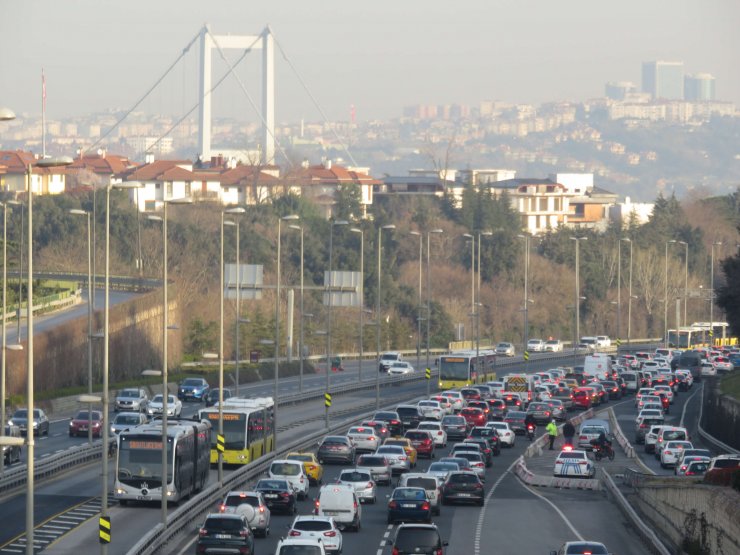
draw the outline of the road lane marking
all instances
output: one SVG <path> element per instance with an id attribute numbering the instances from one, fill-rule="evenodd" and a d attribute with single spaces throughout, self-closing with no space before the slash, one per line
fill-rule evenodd
<path id="1" fill-rule="evenodd" d="M 570 529 L 573 534 L 577 537 L 579 541 L 584 541 L 584 539 L 571 522 L 557 506 L 551 501 L 545 497 L 540 494 L 536 492 L 520 480 L 518 480 L 520 484 L 534 495 L 549 504 L 558 514 Z"/>
<path id="2" fill-rule="evenodd" d="M 378 550 L 376 551 L 376 555 L 383 555 L 384 548 L 387 544 L 387 539 L 389 538 L 390 534 L 393 529 L 393 524 L 388 524 L 382 540 L 380 542 Z"/>
<path id="3" fill-rule="evenodd" d="M 687 408 L 691 400 L 695 395 L 701 391 L 702 391 L 703 385 L 702 383 L 702 386 L 697 389 L 685 402 L 683 408 L 680 421 L 679 427 L 684 427 L 684 422 L 686 411 Z"/>
<path id="4" fill-rule="evenodd" d="M 483 523 L 488 505 L 490 499 L 498 486 L 505 477 L 509 474 L 516 464 L 519 459 L 517 458 L 502 474 L 493 485 L 486 496 L 484 504 L 480 511 L 476 528 L 474 543 L 474 555 L 480 555 L 481 538 L 483 527 Z"/>

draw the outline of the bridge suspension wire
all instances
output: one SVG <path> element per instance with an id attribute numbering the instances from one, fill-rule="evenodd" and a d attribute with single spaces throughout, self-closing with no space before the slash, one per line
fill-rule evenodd
<path id="1" fill-rule="evenodd" d="M 192 46 L 200 36 L 200 30 L 183 49 L 177 58 L 165 71 L 160 77 L 135 103 L 121 118 L 96 141 L 89 147 L 81 152 L 80 158 L 100 144 L 135 110 L 141 105 L 141 104 L 167 76 L 187 53 Z"/>
<path id="2" fill-rule="evenodd" d="M 316 99 L 309 89 L 302 77 L 288 57 L 276 36 L 273 33 L 273 40 L 280 51 L 284 59 L 296 76 L 301 85 L 321 115 L 325 124 L 330 123 L 326 115 Z M 357 163 L 345 144 L 338 135 L 334 126 L 328 125 L 337 141 L 341 146 L 343 151 L 347 154 L 353 165 L 357 166 Z"/>
<path id="3" fill-rule="evenodd" d="M 229 68 L 229 72 L 233 75 L 246 98 L 254 110 L 258 115 L 263 125 L 268 130 L 278 149 L 290 167 L 293 168 L 294 165 L 290 159 L 272 130 L 267 125 L 264 115 L 260 111 L 238 75 L 234 70 L 234 68 L 227 58 L 216 37 L 208 31 L 222 59 Z M 249 51 L 259 39 L 259 37 L 248 47 L 247 51 Z"/>

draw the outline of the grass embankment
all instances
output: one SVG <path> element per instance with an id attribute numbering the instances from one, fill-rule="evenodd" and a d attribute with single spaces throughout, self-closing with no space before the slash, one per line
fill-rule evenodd
<path id="1" fill-rule="evenodd" d="M 740 371 L 735 371 L 723 377 L 721 383 L 721 389 L 722 393 L 733 397 L 736 399 L 740 399 Z"/>

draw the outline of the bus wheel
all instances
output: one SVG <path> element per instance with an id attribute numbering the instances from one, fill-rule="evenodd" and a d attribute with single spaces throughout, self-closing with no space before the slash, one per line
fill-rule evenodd
<path id="1" fill-rule="evenodd" d="M 120 499 L 119 502 L 120 505 L 122 506 L 126 506 L 128 504 L 128 500 L 124 499 Z"/>

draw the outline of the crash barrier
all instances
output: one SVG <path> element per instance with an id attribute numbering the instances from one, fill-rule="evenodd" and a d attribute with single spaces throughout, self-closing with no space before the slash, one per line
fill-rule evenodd
<path id="1" fill-rule="evenodd" d="M 624 434 L 616 418 L 613 408 L 610 407 L 607 412 L 612 431 L 612 434 L 628 458 L 635 459 L 636 455 L 634 448 Z"/>
<path id="2" fill-rule="evenodd" d="M 524 453 L 524 457 L 529 458 L 536 456 L 540 456 L 544 447 L 549 442 L 548 434 L 546 433 L 532 442 L 531 446 L 528 446 Z M 593 407 L 569 419 L 577 431 L 578 426 L 585 420 L 588 419 L 593 418 L 594 414 Z M 563 423 L 558 428 L 559 437 L 562 437 L 562 431 Z"/>
<path id="3" fill-rule="evenodd" d="M 363 415 L 353 417 L 333 426 L 328 430 L 323 430 L 295 441 L 280 449 L 270 453 L 234 472 L 224 479 L 222 488 L 214 484 L 168 515 L 166 530 L 160 522 L 145 535 L 128 551 L 126 555 L 148 555 L 156 553 L 167 545 L 175 545 L 175 539 L 182 533 L 192 531 L 193 525 L 199 522 L 205 514 L 221 501 L 229 491 L 244 489 L 245 484 L 267 471 L 273 460 L 283 458 L 291 451 L 303 451 L 316 445 L 324 436 L 339 433 L 364 418 L 372 415 L 374 411 Z"/>
<path id="4" fill-rule="evenodd" d="M 700 435 L 704 440 L 711 444 L 717 449 L 725 453 L 740 454 L 740 451 L 723 442 L 706 431 L 702 426 L 704 399 L 708 392 L 704 389 L 701 394 L 700 399 L 700 405 L 697 428 Z M 740 403 L 738 400 L 726 398 L 729 396 L 723 396 L 725 401 L 728 405 L 733 404 L 738 407 Z M 719 384 L 713 384 L 714 388 Z M 702 385 L 703 389 L 708 386 Z"/>
<path id="5" fill-rule="evenodd" d="M 565 489 L 597 490 L 601 490 L 601 485 L 598 479 L 592 478 L 576 478 L 548 476 L 533 473 L 527 468 L 524 457 L 521 455 L 514 465 L 514 472 L 525 484 L 538 487 L 549 487 Z"/>
<path id="6" fill-rule="evenodd" d="M 647 526 L 623 495 L 608 472 L 602 472 L 600 475 L 602 483 L 620 510 L 632 525 L 651 552 L 656 555 L 671 555 L 671 551 L 666 548 L 651 528 Z"/>

